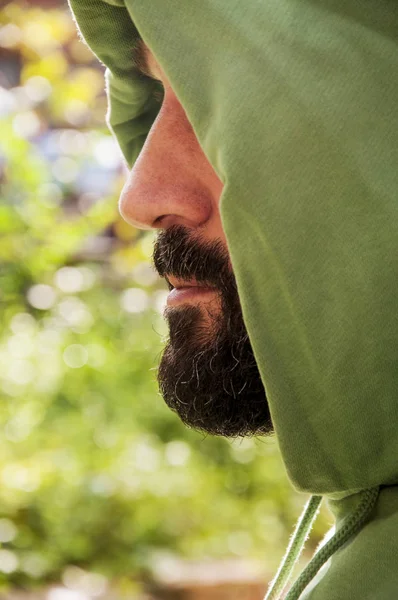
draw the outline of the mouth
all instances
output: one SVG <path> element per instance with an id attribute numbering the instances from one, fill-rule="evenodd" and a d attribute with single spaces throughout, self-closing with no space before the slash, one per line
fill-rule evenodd
<path id="1" fill-rule="evenodd" d="M 173 288 L 170 292 L 167 297 L 167 306 L 175 306 L 182 303 L 190 302 L 200 300 L 205 301 L 209 301 L 211 296 L 216 292 L 215 288 L 206 287 L 202 286 L 192 286 Z"/>
<path id="2" fill-rule="evenodd" d="M 167 277 L 166 279 L 169 284 L 171 290 L 176 289 L 180 290 L 185 289 L 196 288 L 211 289 L 215 289 L 209 287 L 211 286 L 206 286 L 201 284 L 193 279 L 186 281 L 171 277 Z"/>

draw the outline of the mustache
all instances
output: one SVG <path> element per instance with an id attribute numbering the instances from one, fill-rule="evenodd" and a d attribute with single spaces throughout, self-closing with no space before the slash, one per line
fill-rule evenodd
<path id="1" fill-rule="evenodd" d="M 197 233 L 182 225 L 174 225 L 160 232 L 154 244 L 152 263 L 159 276 L 166 279 L 169 289 L 173 287 L 167 280 L 168 275 L 183 280 L 195 279 L 200 284 L 217 287 L 221 290 L 231 289 L 231 283 L 235 287 L 233 275 L 227 250 L 221 239 L 211 240 L 206 240 L 201 233 Z"/>

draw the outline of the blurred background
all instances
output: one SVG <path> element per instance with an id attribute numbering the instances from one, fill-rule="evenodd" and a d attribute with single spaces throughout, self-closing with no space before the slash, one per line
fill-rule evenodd
<path id="1" fill-rule="evenodd" d="M 167 332 L 162 316 L 167 290 L 150 265 L 154 234 L 133 229 L 118 216 L 117 200 L 126 175 L 114 142 L 104 124 L 106 105 L 102 67 L 78 39 L 65 0 L 2 2 L 0 10 L 0 523 L 0 599 L 17 600 L 157 599 L 260 600 L 283 554 L 297 518 L 307 497 L 292 490 L 279 457 L 275 439 L 240 439 L 232 441 L 205 436 L 185 428 L 164 403 L 157 390 L 156 369 Z M 323 507 L 299 567 L 308 559 L 332 520 Z"/>

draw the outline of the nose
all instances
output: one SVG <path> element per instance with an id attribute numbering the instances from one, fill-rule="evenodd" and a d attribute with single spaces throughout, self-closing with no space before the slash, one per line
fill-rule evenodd
<path id="1" fill-rule="evenodd" d="M 162 106 L 122 191 L 119 203 L 119 210 L 124 219 L 132 225 L 141 229 L 162 228 L 177 224 L 193 228 L 203 225 L 211 217 L 213 204 L 211 180 L 212 168 L 198 142 L 184 111 L 176 98 L 168 97 L 166 92 Z"/>

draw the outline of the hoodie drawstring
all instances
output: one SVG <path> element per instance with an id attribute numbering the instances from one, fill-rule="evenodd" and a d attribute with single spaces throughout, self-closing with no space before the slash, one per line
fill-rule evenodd
<path id="1" fill-rule="evenodd" d="M 375 505 L 379 494 L 379 487 L 367 489 L 362 492 L 362 499 L 356 510 L 345 518 L 345 522 L 327 543 L 323 546 L 319 550 L 306 566 L 287 594 L 286 600 L 297 600 L 305 588 L 332 554 L 338 550 L 342 545 L 364 525 Z M 280 600 L 293 567 L 300 555 L 320 506 L 322 496 L 312 496 L 306 505 L 303 512 L 298 521 L 297 526 L 277 574 L 264 600 Z"/>
<path id="2" fill-rule="evenodd" d="M 304 589 L 313 578 L 322 566 L 330 557 L 335 552 L 352 536 L 364 525 L 375 505 L 379 494 L 379 487 L 366 489 L 362 492 L 363 498 L 355 511 L 346 517 L 345 522 L 333 536 L 314 556 L 302 572 L 286 596 L 286 600 L 297 600 Z"/>
<path id="3" fill-rule="evenodd" d="M 322 496 L 313 495 L 306 504 L 302 513 L 297 522 L 296 527 L 276 575 L 273 581 L 271 582 L 270 587 L 264 600 L 277 600 L 287 584 L 292 572 L 294 566 L 299 558 L 304 547 L 304 544 L 309 534 L 313 523 L 317 515 L 322 500 Z"/>

